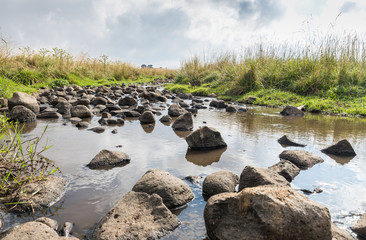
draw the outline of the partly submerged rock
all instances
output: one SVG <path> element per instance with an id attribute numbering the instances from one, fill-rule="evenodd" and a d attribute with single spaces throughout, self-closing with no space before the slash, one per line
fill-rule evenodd
<path id="1" fill-rule="evenodd" d="M 250 166 L 246 166 L 243 170 L 240 176 L 239 183 L 239 188 L 238 190 L 240 191 L 245 188 L 249 188 L 254 187 L 266 185 L 283 186 L 290 186 L 289 182 L 282 176 L 280 175 L 276 172 L 269 169 L 261 168 L 257 168 Z"/>
<path id="2" fill-rule="evenodd" d="M 208 201 L 204 211 L 204 216 L 207 233 L 210 239 L 215 240 L 254 240 L 294 240 L 292 239 L 302 240 L 317 239 L 328 240 L 332 240 L 331 224 L 329 211 L 327 208 L 316 203 L 301 194 L 296 192 L 289 187 L 267 186 L 259 186 L 261 187 L 247 188 L 238 193 L 224 193 L 212 196 Z"/>
<path id="3" fill-rule="evenodd" d="M 235 174 L 233 172 L 227 171 L 218 171 L 220 172 L 216 172 L 209 175 L 204 179 L 202 187 L 202 191 L 203 195 L 210 197 L 210 196 L 225 192 L 235 192 L 235 188 L 237 185 L 239 181 L 239 177 Z"/>
<path id="4" fill-rule="evenodd" d="M 19 239 L 26 240 L 52 240 L 63 239 L 58 236 L 57 232 L 50 227 L 43 223 L 39 222 L 31 221 L 33 222 L 27 222 L 10 229 L 0 234 L 0 239 L 5 240 L 21 240 Z"/>
<path id="5" fill-rule="evenodd" d="M 300 172 L 300 170 L 296 165 L 291 162 L 287 160 L 281 160 L 278 163 L 268 168 L 269 169 L 276 172 L 280 175 L 284 177 L 287 181 L 291 182 Z"/>
<path id="6" fill-rule="evenodd" d="M 289 161 L 296 165 L 296 166 L 302 170 L 306 170 L 306 169 L 310 168 L 316 164 L 320 163 L 324 161 L 321 157 L 314 155 L 304 150 L 288 150 L 284 151 L 279 155 L 280 159 L 288 160 Z"/>
<path id="7" fill-rule="evenodd" d="M 88 118 L 92 117 L 92 113 L 89 108 L 84 105 L 78 105 L 71 107 L 71 117 Z"/>
<path id="8" fill-rule="evenodd" d="M 216 129 L 205 126 L 204 126 L 191 133 L 191 134 L 186 137 L 186 142 L 187 142 L 190 149 L 197 150 L 208 150 L 222 148 L 227 147 L 227 145 L 222 138 L 220 133 Z"/>
<path id="9" fill-rule="evenodd" d="M 302 147 L 306 146 L 306 145 L 298 143 L 297 143 L 290 138 L 289 136 L 286 135 L 282 136 L 282 137 L 278 139 L 278 141 L 281 145 L 288 146 L 297 146 Z"/>
<path id="10" fill-rule="evenodd" d="M 332 222 L 331 225 L 332 236 L 332 240 L 354 240 L 354 239 L 349 233 L 344 230 L 341 229 Z"/>
<path id="11" fill-rule="evenodd" d="M 158 169 L 151 169 L 144 174 L 133 187 L 131 191 L 140 192 L 144 192 L 150 194 L 156 193 L 162 198 L 164 203 L 169 209 L 179 207 L 184 205 L 191 201 L 194 197 L 193 192 L 185 182 L 178 178 L 162 170 Z"/>
<path id="12" fill-rule="evenodd" d="M 174 130 L 183 131 L 189 131 L 193 129 L 193 121 L 192 114 L 189 112 L 187 112 L 177 118 L 174 122 L 172 126 L 172 127 Z"/>
<path id="13" fill-rule="evenodd" d="M 184 114 L 187 111 L 181 107 L 180 106 L 179 104 L 172 104 L 168 109 L 168 115 L 173 117 L 177 117 Z"/>
<path id="14" fill-rule="evenodd" d="M 122 166 L 128 164 L 131 160 L 129 156 L 125 153 L 116 151 L 112 151 L 105 149 L 103 149 L 95 156 L 87 166 L 92 169 L 106 168 L 110 168 L 118 166 Z"/>
<path id="15" fill-rule="evenodd" d="M 328 147 L 321 150 L 323 153 L 332 154 L 338 156 L 355 156 L 356 154 L 353 148 L 349 142 L 348 140 L 344 139 Z"/>
<path id="16" fill-rule="evenodd" d="M 366 238 L 366 213 L 364 213 L 360 218 L 360 219 L 353 224 L 351 228 L 356 234 L 362 237 Z"/>
<path id="17" fill-rule="evenodd" d="M 162 199 L 159 195 L 155 194 L 150 195 L 142 192 L 135 192 L 131 191 L 122 197 L 118 202 L 97 225 L 94 231 L 93 236 L 94 239 L 103 240 L 152 239 L 157 239 L 169 233 L 179 226 L 179 219 L 163 204 Z"/>
<path id="18" fill-rule="evenodd" d="M 120 98 L 118 102 L 118 105 L 121 106 L 134 106 L 138 104 L 137 100 L 134 98 L 129 96 L 125 96 L 127 97 Z"/>
<path id="19" fill-rule="evenodd" d="M 287 105 L 280 113 L 281 115 L 288 116 L 304 116 L 304 112 L 299 109 L 296 107 Z"/>
<path id="20" fill-rule="evenodd" d="M 159 120 L 160 122 L 165 123 L 171 123 L 172 122 L 172 118 L 168 115 L 166 115 L 162 116 Z"/>
<path id="21" fill-rule="evenodd" d="M 141 124 L 144 124 L 155 123 L 155 119 L 154 114 L 150 111 L 145 111 L 140 115 L 139 120 Z"/>

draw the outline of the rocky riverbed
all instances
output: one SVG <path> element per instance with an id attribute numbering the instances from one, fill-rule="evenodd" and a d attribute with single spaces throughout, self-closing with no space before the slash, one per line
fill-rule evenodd
<path id="1" fill-rule="evenodd" d="M 71 235 L 80 238 L 113 239 L 112 235 L 126 239 L 163 237 L 167 239 L 204 239 L 207 233 L 211 239 L 230 239 L 231 234 L 241 225 L 248 225 L 245 218 L 239 219 L 235 212 L 225 211 L 220 216 L 234 220 L 227 228 L 211 220 L 217 218 L 209 212 L 217 212 L 217 202 L 228 202 L 230 209 L 261 212 L 266 219 L 273 218 L 264 232 L 269 233 L 277 228 L 291 229 L 286 236 L 280 232 L 271 234 L 277 239 L 290 239 L 295 236 L 331 238 L 335 230 L 334 220 L 341 228 L 351 232 L 350 226 L 363 210 L 362 200 L 354 200 L 349 196 L 364 191 L 359 186 L 365 183 L 358 174 L 365 151 L 362 147 L 364 121 L 297 113 L 291 117 L 291 113 L 280 114 L 281 109 L 256 108 L 238 104 L 229 104 L 216 99 L 195 97 L 185 94 L 176 95 L 156 87 L 123 86 L 83 88 L 73 86 L 42 91 L 37 98 L 22 101 L 23 94 L 19 94 L 9 101 L 9 117 L 31 123 L 26 126 L 32 128 L 22 136 L 28 138 L 37 134 L 48 124 L 47 141 L 54 146 L 45 155 L 61 167 L 63 177 L 68 181 L 63 198 L 52 207 L 38 213 L 34 216 L 8 214 L 3 220 L 5 230 L 21 222 L 29 221 L 44 215 L 57 220 L 61 225 L 65 222 L 74 223 Z M 316 222 L 322 227 L 311 236 L 305 235 L 293 225 L 293 221 L 281 221 L 290 218 L 303 219 L 300 215 L 280 207 L 278 197 L 286 205 L 299 204 L 321 214 L 316 217 L 306 213 L 299 229 L 314 229 L 310 223 Z M 346 137 L 356 155 L 333 153 L 326 155 L 323 149 Z M 269 198 L 275 212 L 265 212 L 266 207 L 242 202 L 249 198 L 256 202 L 265 196 Z M 256 231 L 244 239 L 267 239 L 263 232 L 263 223 L 258 222 Z M 130 227 L 108 233 L 108 224 L 114 225 L 117 221 L 128 222 Z M 276 142 L 286 134 L 294 138 L 293 145 Z M 178 200 L 173 200 L 171 193 L 182 193 Z M 156 171 L 159 177 L 154 181 L 149 174 Z M 126 210 L 126 206 L 135 206 L 132 210 L 137 210 L 139 214 Z M 289 212 L 290 216 L 275 215 L 279 212 Z M 213 196 L 206 207 L 207 195 Z M 162 180 L 166 174 L 172 177 Z M 159 219 L 171 219 L 165 223 Z M 233 191 L 244 190 L 239 194 Z M 271 187 L 261 188 L 264 184 Z M 122 215 L 118 209 L 124 209 Z M 303 193 L 312 194 L 304 197 Z M 165 186 L 158 189 L 154 186 Z M 355 181 L 351 176 L 357 176 Z"/>

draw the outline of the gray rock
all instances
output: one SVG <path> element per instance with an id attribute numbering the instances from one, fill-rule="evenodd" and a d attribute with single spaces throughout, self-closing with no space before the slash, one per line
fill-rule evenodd
<path id="1" fill-rule="evenodd" d="M 237 112 L 237 111 L 236 107 L 232 106 L 233 105 L 228 105 L 225 110 L 227 111 L 225 112 Z"/>
<path id="2" fill-rule="evenodd" d="M 172 122 L 172 118 L 168 115 L 166 115 L 162 116 L 159 120 L 160 122 L 165 123 L 171 123 Z"/>
<path id="3" fill-rule="evenodd" d="M 49 176 L 44 180 L 38 181 L 27 184 L 21 187 L 20 192 L 18 199 L 19 202 L 25 202 L 22 204 L 20 204 L 16 207 L 11 210 L 17 212 L 31 212 L 33 208 L 35 210 L 40 210 L 51 206 L 60 199 L 64 192 L 66 181 L 64 178 L 53 176 Z"/>
<path id="4" fill-rule="evenodd" d="M 110 118 L 113 116 L 108 112 L 103 112 L 101 116 L 101 118 Z"/>
<path id="5" fill-rule="evenodd" d="M 95 156 L 87 166 L 92 169 L 107 168 L 109 168 L 119 166 L 123 166 L 129 163 L 131 159 L 130 158 L 126 153 L 114 151 L 103 149 Z"/>
<path id="6" fill-rule="evenodd" d="M 240 191 L 245 188 L 249 188 L 254 187 L 266 185 L 281 186 L 290 186 L 289 182 L 282 176 L 275 172 L 271 170 L 263 168 L 255 168 L 251 166 L 246 166 L 243 170 L 240 176 L 239 183 L 239 188 L 238 190 Z"/>
<path id="7" fill-rule="evenodd" d="M 8 108 L 8 100 L 5 98 L 0 98 L 0 108 Z"/>
<path id="8" fill-rule="evenodd" d="M 9 118 L 14 121 L 19 121 L 20 123 L 27 122 L 32 122 L 36 121 L 36 115 L 34 112 L 27 108 L 21 105 L 18 105 L 13 107 L 9 114 Z"/>
<path id="9" fill-rule="evenodd" d="M 58 236 L 57 232 L 45 224 L 40 222 L 35 222 L 31 221 L 33 222 L 27 222 L 10 229 L 7 231 L 0 234 L 0 239 L 5 240 L 47 240 L 55 240 L 62 239 Z"/>
<path id="10" fill-rule="evenodd" d="M 342 140 L 328 147 L 321 150 L 323 153 L 332 154 L 338 156 L 355 156 L 356 154 L 353 148 L 349 142 L 345 139 Z"/>
<path id="11" fill-rule="evenodd" d="M 316 164 L 325 161 L 320 157 L 312 154 L 304 150 L 287 150 L 285 151 L 284 151 L 279 155 L 280 159 L 288 160 L 289 161 L 296 165 L 296 166 L 302 170 L 306 170 L 306 169 L 310 168 Z"/>
<path id="12" fill-rule="evenodd" d="M 139 120 L 141 124 L 146 124 L 153 123 L 155 122 L 155 118 L 153 113 L 150 111 L 145 111 L 140 115 Z"/>
<path id="13" fill-rule="evenodd" d="M 222 138 L 220 133 L 216 129 L 205 126 L 204 126 L 191 133 L 191 134 L 186 137 L 186 140 L 190 149 L 197 150 L 209 150 L 227 147 L 227 145 Z"/>
<path id="14" fill-rule="evenodd" d="M 304 116 L 304 112 L 293 106 L 291 106 L 287 105 L 280 113 L 281 115 L 288 116 Z"/>
<path id="15" fill-rule="evenodd" d="M 99 123 L 102 125 L 113 125 L 124 124 L 124 120 L 120 118 L 102 118 L 98 120 L 98 124 Z"/>
<path id="16" fill-rule="evenodd" d="M 81 122 L 82 120 L 82 119 L 77 117 L 73 117 L 69 119 L 71 122 Z"/>
<path id="17" fill-rule="evenodd" d="M 168 109 L 168 115 L 173 117 L 177 117 L 184 114 L 185 112 L 186 114 L 186 110 L 181 107 L 177 104 L 172 104 Z"/>
<path id="18" fill-rule="evenodd" d="M 75 126 L 79 128 L 85 128 L 89 127 L 90 123 L 85 121 L 79 121 L 81 122 L 77 122 L 77 124 Z"/>
<path id="19" fill-rule="evenodd" d="M 25 93 L 21 92 L 14 92 L 12 98 L 11 97 L 8 101 L 8 107 L 10 111 L 11 109 L 12 111 L 13 107 L 21 105 L 29 109 L 35 113 L 38 113 L 40 110 L 40 108 L 36 98 Z"/>
<path id="20" fill-rule="evenodd" d="M 287 160 L 281 160 L 278 163 L 268 168 L 269 169 L 277 173 L 282 176 L 289 182 L 293 181 L 294 178 L 300 173 L 300 169 L 294 164 Z"/>
<path id="21" fill-rule="evenodd" d="M 57 112 L 59 112 L 61 114 L 71 115 L 71 107 L 72 107 L 70 103 L 66 102 L 60 102 L 54 107 L 58 109 Z"/>
<path id="22" fill-rule="evenodd" d="M 141 114 L 139 112 L 131 110 L 132 111 L 125 111 L 121 112 L 127 117 L 132 118 L 139 118 Z"/>
<path id="23" fill-rule="evenodd" d="M 104 127 L 95 127 L 93 128 L 88 129 L 86 130 L 92 131 L 98 133 L 102 133 L 106 130 L 105 129 Z"/>
<path id="24" fill-rule="evenodd" d="M 70 222 L 65 222 L 62 226 L 60 232 L 62 236 L 69 237 L 71 233 L 73 226 L 74 225 Z"/>
<path id="25" fill-rule="evenodd" d="M 74 117 L 84 118 L 88 118 L 92 117 L 92 111 L 91 113 L 90 109 L 83 105 L 76 105 L 71 108 L 71 116 Z"/>
<path id="26" fill-rule="evenodd" d="M 86 98 L 82 98 L 84 99 L 78 99 L 75 103 L 75 105 L 83 105 L 87 107 L 90 105 L 90 100 Z"/>
<path id="27" fill-rule="evenodd" d="M 189 131 L 193 129 L 193 121 L 192 114 L 188 112 L 185 113 L 177 118 L 174 122 L 172 126 L 172 127 L 174 130 L 183 131 Z"/>
<path id="28" fill-rule="evenodd" d="M 193 193 L 189 187 L 185 182 L 178 178 L 162 170 L 158 169 L 151 169 L 144 174 L 133 187 L 131 191 L 140 192 L 144 192 L 150 194 L 156 193 L 162 198 L 164 203 L 169 209 L 178 207 L 182 206 L 191 201 L 194 197 Z"/>
<path id="29" fill-rule="evenodd" d="M 41 112 L 43 113 L 39 113 L 37 116 L 38 119 L 45 118 L 51 118 L 56 119 L 62 117 L 62 115 L 60 113 L 56 112 Z"/>
<path id="30" fill-rule="evenodd" d="M 330 215 L 327 208 L 316 203 L 299 193 L 288 187 L 264 186 L 247 188 L 239 193 L 224 193 L 212 196 L 208 201 L 204 211 L 204 216 L 207 234 L 211 240 L 233 240 L 266 240 L 270 239 L 275 240 L 305 240 L 314 239 L 331 240 L 332 238 Z"/>
<path id="31" fill-rule="evenodd" d="M 202 189 L 203 195 L 210 197 L 210 196 L 225 192 L 235 192 L 235 188 L 239 181 L 239 177 L 235 174 L 229 171 L 221 171 L 210 174 L 206 177 L 203 182 Z"/>
<path id="32" fill-rule="evenodd" d="M 288 146 L 297 146 L 302 147 L 306 146 L 306 145 L 298 143 L 297 143 L 291 139 L 291 138 L 286 135 L 282 136 L 282 137 L 278 139 L 278 141 L 281 145 Z"/>
<path id="33" fill-rule="evenodd" d="M 118 105 L 121 106 L 134 106 L 138 104 L 137 100 L 132 97 L 128 96 L 122 98 L 120 98 L 118 102 Z"/>
<path id="34" fill-rule="evenodd" d="M 95 97 L 91 102 L 91 104 L 96 105 L 106 105 L 108 103 L 107 99 L 106 99 L 103 97 L 97 96 L 99 97 Z"/>
<path id="35" fill-rule="evenodd" d="M 126 194 L 118 202 L 97 225 L 93 234 L 93 239 L 105 240 L 150 239 L 157 239 L 166 235 L 179 226 L 179 221 L 177 217 L 169 211 L 169 210 L 163 203 L 161 197 L 156 194 L 149 195 L 145 193 L 132 191 Z"/>
<path id="36" fill-rule="evenodd" d="M 222 100 L 217 100 L 213 99 L 210 103 L 209 106 L 217 108 L 226 108 L 227 106 L 227 104 Z"/>
<path id="37" fill-rule="evenodd" d="M 57 231 L 58 227 L 58 222 L 56 220 L 49 218 L 45 217 L 42 217 L 38 218 L 34 221 L 39 222 L 40 222 L 47 225 L 48 226 L 54 230 Z"/>
<path id="38" fill-rule="evenodd" d="M 351 228 L 357 235 L 364 237 L 366 237 L 366 213 L 364 213 L 360 218 L 360 219 L 353 224 Z"/>

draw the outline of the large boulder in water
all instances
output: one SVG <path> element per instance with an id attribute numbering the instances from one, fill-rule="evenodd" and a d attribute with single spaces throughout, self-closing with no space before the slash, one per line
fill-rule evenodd
<path id="1" fill-rule="evenodd" d="M 95 156 L 87 166 L 92 169 L 104 168 L 108 168 L 125 165 L 130 162 L 130 158 L 127 154 L 122 152 L 112 151 L 105 149 L 103 149 Z"/>
<path id="2" fill-rule="evenodd" d="M 293 106 L 289 106 L 289 105 L 285 107 L 280 113 L 281 115 L 288 116 L 304 116 L 304 112 L 297 108 Z"/>
<path id="3" fill-rule="evenodd" d="M 364 213 L 359 220 L 352 225 L 352 230 L 358 235 L 362 237 L 366 238 L 366 213 Z"/>
<path id="4" fill-rule="evenodd" d="M 129 96 L 125 96 L 127 97 L 120 98 L 118 102 L 118 105 L 121 106 L 134 106 L 138 104 L 137 100 L 134 98 Z"/>
<path id="5" fill-rule="evenodd" d="M 235 188 L 239 181 L 239 177 L 235 174 L 233 172 L 227 171 L 218 171 L 220 172 L 216 172 L 209 175 L 204 179 L 202 187 L 202 191 L 203 195 L 210 197 L 210 196 L 225 192 L 235 192 Z"/>
<path id="6" fill-rule="evenodd" d="M 296 165 L 296 166 L 302 170 L 306 170 L 306 169 L 310 168 L 316 164 L 325 161 L 320 157 L 312 154 L 304 150 L 287 150 L 285 151 L 284 151 L 279 155 L 280 159 L 288 160 L 289 161 Z"/>
<path id="7" fill-rule="evenodd" d="M 13 107 L 21 105 L 31 110 L 35 113 L 37 113 L 40 111 L 40 107 L 38 103 L 36 98 L 25 93 L 21 92 L 14 92 L 12 98 L 11 97 L 8 101 L 8 107 L 10 111 L 11 109 L 12 111 Z"/>
<path id="8" fill-rule="evenodd" d="M 145 193 L 131 191 L 122 197 L 117 203 L 97 225 L 93 234 L 93 239 L 104 240 L 150 239 L 157 239 L 169 233 L 179 226 L 179 219 L 163 204 L 162 199 L 159 195 L 155 194 L 150 195 Z"/>
<path id="9" fill-rule="evenodd" d="M 287 160 L 279 160 L 281 161 L 277 163 L 274 165 L 269 167 L 268 169 L 269 169 L 276 172 L 280 175 L 284 177 L 287 181 L 291 182 L 300 172 L 300 169 L 294 164 Z"/>
<path id="10" fill-rule="evenodd" d="M 172 126 L 172 127 L 174 130 L 183 131 L 189 131 L 193 129 L 193 121 L 192 114 L 188 112 L 185 113 L 177 118 L 174 122 Z"/>
<path id="11" fill-rule="evenodd" d="M 213 99 L 210 103 L 209 106 L 217 108 L 226 108 L 227 106 L 227 104 L 222 100 L 217 100 Z"/>
<path id="12" fill-rule="evenodd" d="M 321 150 L 324 153 L 331 154 L 339 156 L 355 156 L 356 154 L 353 148 L 349 142 L 345 139 L 342 140 L 328 147 Z"/>
<path id="13" fill-rule="evenodd" d="M 71 117 L 88 118 L 92 117 L 92 113 L 89 108 L 84 105 L 76 105 L 71 108 Z"/>
<path id="14" fill-rule="evenodd" d="M 204 126 L 191 133 L 191 134 L 186 137 L 186 142 L 187 142 L 190 149 L 197 150 L 209 150 L 227 147 L 227 145 L 222 138 L 220 133 L 216 129 L 205 126 Z"/>
<path id="15" fill-rule="evenodd" d="M 155 118 L 153 113 L 150 111 L 146 111 L 144 112 L 140 115 L 139 120 L 141 124 L 146 124 L 153 123 L 155 122 Z"/>
<path id="16" fill-rule="evenodd" d="M 290 186 L 289 182 L 282 176 L 275 172 L 269 169 L 261 168 L 257 168 L 250 166 L 246 166 L 243 170 L 240 176 L 239 183 L 239 191 L 240 191 L 245 188 L 255 187 L 264 185 L 283 186 Z"/>
<path id="17" fill-rule="evenodd" d="M 164 203 L 169 209 L 182 206 L 191 201 L 194 197 L 193 193 L 187 184 L 182 180 L 162 170 L 158 169 L 151 169 L 144 174 L 133 187 L 131 191 L 140 192 L 144 192 L 150 194 L 156 193 L 162 198 Z"/>
<path id="18" fill-rule="evenodd" d="M 181 107 L 179 106 L 181 105 L 176 104 L 172 104 L 168 109 L 168 115 L 173 117 L 177 117 L 184 114 L 185 112 L 186 114 L 186 110 Z"/>
<path id="19" fill-rule="evenodd" d="M 9 118 L 14 121 L 18 121 L 22 123 L 27 122 L 32 122 L 36 121 L 36 117 L 37 117 L 35 113 L 29 109 L 21 105 L 19 105 L 14 107 L 13 107 L 9 114 Z"/>
<path id="20" fill-rule="evenodd" d="M 211 197 L 208 201 L 204 211 L 204 216 L 207 233 L 210 239 L 215 240 L 254 240 L 291 240 L 295 239 L 300 240 L 318 239 L 327 240 L 331 240 L 332 238 L 330 215 L 327 208 L 316 203 L 299 193 L 288 187 L 266 186 L 259 186 L 261 187 L 247 188 L 238 193 L 223 193 Z"/>

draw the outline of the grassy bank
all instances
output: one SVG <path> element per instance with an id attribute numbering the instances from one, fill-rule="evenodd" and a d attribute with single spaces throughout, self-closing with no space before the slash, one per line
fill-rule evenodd
<path id="1" fill-rule="evenodd" d="M 0 97 L 10 97 L 14 91 L 32 92 L 41 87 L 47 87 L 62 86 L 72 84 L 76 84 L 81 86 L 90 85 L 115 84 L 128 83 L 141 83 L 150 82 L 157 78 L 174 78 L 175 70 L 146 68 L 142 69 L 130 64 L 117 61 L 110 61 L 107 55 L 103 55 L 97 58 L 92 58 L 87 55 L 74 56 L 62 49 L 57 48 L 49 49 L 42 49 L 35 51 L 29 48 L 12 49 L 4 40 L 0 41 Z"/>
<path id="2" fill-rule="evenodd" d="M 307 111 L 354 115 L 366 115 L 365 103 L 366 83 L 366 43 L 353 34 L 342 38 L 330 36 L 307 43 L 299 43 L 292 46 L 288 45 L 278 46 L 272 45 L 268 46 L 262 45 L 245 50 L 240 54 L 233 53 L 205 56 L 195 56 L 183 62 L 181 68 L 177 73 L 175 83 L 166 87 L 171 90 L 177 92 L 189 92 L 197 94 L 206 95 L 213 93 L 225 99 L 242 101 L 249 97 L 256 97 L 254 104 L 276 106 L 283 106 L 288 104 L 303 105 Z"/>

